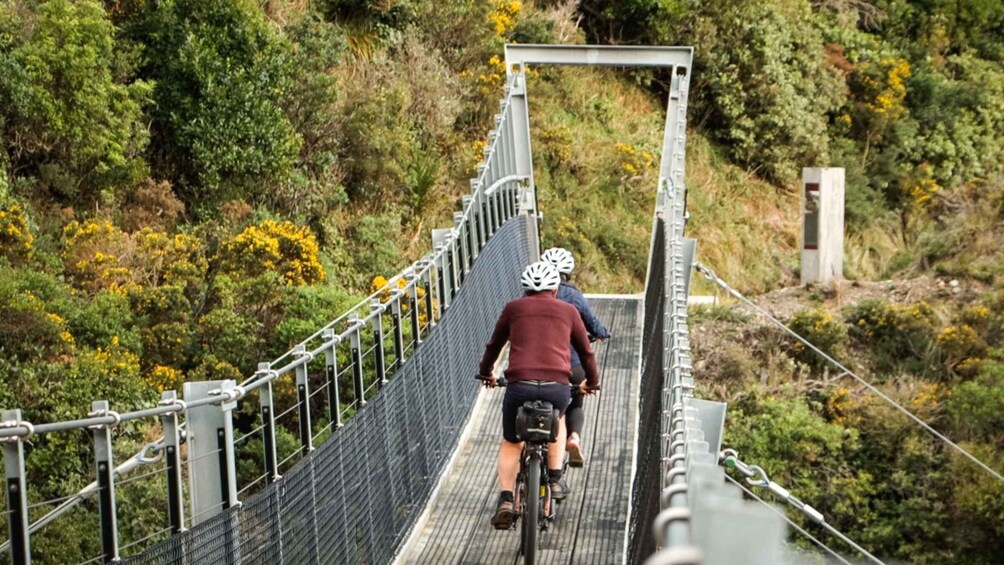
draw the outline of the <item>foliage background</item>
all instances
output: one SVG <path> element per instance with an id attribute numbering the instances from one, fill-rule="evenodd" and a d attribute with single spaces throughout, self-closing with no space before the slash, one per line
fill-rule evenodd
<path id="1" fill-rule="evenodd" d="M 798 282 L 798 169 L 812 165 L 842 166 L 847 170 L 847 274 L 858 281 L 936 276 L 971 289 L 972 308 L 937 292 L 912 300 L 843 301 L 820 291 L 789 322 L 841 355 L 855 356 L 881 383 L 1000 470 L 1004 259 L 1004 182 L 1000 168 L 1004 138 L 1004 3 L 999 0 L 711 0 L 469 0 L 446 2 L 420 0 L 0 0 L 0 406 L 19 406 L 33 422 L 79 416 L 86 401 L 106 397 L 119 411 L 149 403 L 186 380 L 244 376 L 367 293 L 374 278 L 391 274 L 427 250 L 428 228 L 448 225 L 478 161 L 503 79 L 502 46 L 506 42 L 694 45 L 687 171 L 692 234 L 700 239 L 701 259 L 744 292 L 757 294 Z M 747 326 L 750 320 L 719 310 L 708 323 L 734 324 L 763 338 L 747 349 L 727 344 L 706 376 L 712 394 L 733 400 L 730 440 L 880 555 L 917 562 L 1001 563 L 1001 487 L 839 383 L 803 386 L 825 374 L 823 366 L 783 340 Z M 563 245 L 577 254 L 576 281 L 589 292 L 638 292 L 644 281 L 667 77 L 647 71 L 540 68 L 531 71 L 532 134 L 546 245 Z M 34 441 L 29 460 L 33 502 L 64 496 L 79 488 L 91 464 L 85 442 L 69 437 Z M 95 538 L 74 533 L 93 527 L 94 508 L 84 508 L 72 523 L 32 538 L 38 563 L 79 562 L 98 554 Z M 129 518 L 123 542 L 143 538 L 163 517 L 144 511 Z M 141 508 L 159 488 L 154 484 L 126 492 L 119 508 Z M 158 430 L 127 426 L 120 449 L 136 448 Z"/>

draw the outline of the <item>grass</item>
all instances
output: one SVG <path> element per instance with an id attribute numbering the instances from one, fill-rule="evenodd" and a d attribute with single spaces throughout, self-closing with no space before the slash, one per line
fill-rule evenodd
<path id="1" fill-rule="evenodd" d="M 612 70 L 574 68 L 549 68 L 529 83 L 531 126 L 538 199 L 544 217 L 542 238 L 544 247 L 563 246 L 575 253 L 577 263 L 576 282 L 591 292 L 640 292 L 644 285 L 657 178 L 656 166 L 661 143 L 663 112 L 644 90 L 623 80 Z M 652 166 L 640 166 L 634 175 L 621 166 L 632 158 L 622 149 L 628 146 L 638 155 L 647 151 L 656 161 Z"/>
<path id="2" fill-rule="evenodd" d="M 778 188 L 727 162 L 704 136 L 690 133 L 687 146 L 687 171 L 688 205 L 691 217 L 688 227 L 689 235 L 698 239 L 698 260 L 714 270 L 723 279 L 744 293 L 759 293 L 779 287 L 797 283 L 798 245 L 800 222 L 800 203 L 797 191 Z M 709 293 L 713 287 L 701 278 L 696 278 L 695 293 Z"/>
<path id="3" fill-rule="evenodd" d="M 572 250 L 578 260 L 577 281 L 591 292 L 638 292 L 644 287 L 664 122 L 664 108 L 643 89 L 611 70 L 549 68 L 528 84 L 535 174 L 543 217 L 543 246 L 559 245 Z M 742 291 L 754 293 L 793 283 L 797 274 L 797 240 L 800 219 L 798 193 L 758 180 L 754 175 L 728 163 L 706 138 L 691 131 L 687 144 L 688 205 L 691 216 L 688 233 L 699 240 L 697 257 Z M 695 293 L 710 292 L 708 284 L 695 276 Z"/>

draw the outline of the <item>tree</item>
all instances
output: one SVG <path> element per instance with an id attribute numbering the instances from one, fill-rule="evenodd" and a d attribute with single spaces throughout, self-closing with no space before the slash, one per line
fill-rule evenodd
<path id="1" fill-rule="evenodd" d="M 5 2 L 0 8 L 0 65 L 0 131 L 10 162 L 10 173 L 15 178 L 35 177 L 54 194 L 64 197 L 95 197 L 101 190 L 132 185 L 145 175 L 145 166 L 140 154 L 148 142 L 148 134 L 142 120 L 142 108 L 149 100 L 153 85 L 140 79 L 127 83 L 118 72 L 124 64 L 114 46 L 115 30 L 99 1 L 51 0 L 38 5 L 31 27 L 21 21 L 13 3 Z M 25 39 L 19 29 L 30 29 Z"/>
<path id="2" fill-rule="evenodd" d="M 838 108 L 847 94 L 837 72 L 825 62 L 823 45 L 810 4 L 805 1 L 774 2 L 762 0 L 743 2 L 728 0 L 709 3 L 684 0 L 633 0 L 624 4 L 600 1 L 581 4 L 588 26 L 603 41 L 673 45 L 695 45 L 693 77 L 690 86 L 692 113 L 717 141 L 726 146 L 733 159 L 775 182 L 792 181 L 804 165 L 828 163 L 828 114 Z"/>
<path id="3" fill-rule="evenodd" d="M 151 157 L 156 169 L 172 182 L 185 199 L 203 211 L 233 198 L 265 199 L 273 184 L 287 182 L 302 142 L 285 115 L 281 104 L 290 87 L 291 70 L 288 44 L 266 20 L 257 5 L 247 0 L 169 0 L 151 4 L 146 15 L 129 26 L 130 36 L 144 43 L 146 64 L 142 75 L 157 81 L 153 114 L 156 151 Z"/>

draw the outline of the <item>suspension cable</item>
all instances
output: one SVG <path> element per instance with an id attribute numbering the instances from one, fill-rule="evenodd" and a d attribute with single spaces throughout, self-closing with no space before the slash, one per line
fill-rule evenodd
<path id="1" fill-rule="evenodd" d="M 803 513 L 814 522 L 822 526 L 834 535 L 878 565 L 885 565 L 883 562 L 828 523 L 822 513 L 794 496 L 786 489 L 774 481 L 770 480 L 763 468 L 755 465 L 748 465 L 740 460 L 736 451 L 731 449 L 726 449 L 721 452 L 721 462 L 726 468 L 736 470 L 745 476 L 748 484 L 766 488 L 778 497 Z"/>
<path id="2" fill-rule="evenodd" d="M 828 546 L 792 520 L 784 513 L 778 510 L 772 505 L 767 502 L 728 474 L 724 474 L 725 478 L 737 486 L 751 497 L 763 504 L 773 512 L 784 519 L 790 525 L 817 545 L 826 551 L 838 560 L 846 565 L 852 565 L 837 552 Z"/>
<path id="3" fill-rule="evenodd" d="M 995 470 L 925 422 L 873 385 L 795 332 L 765 309 L 744 296 L 737 290 L 717 276 L 714 271 L 700 263 L 695 263 L 694 268 L 700 272 L 710 281 L 718 285 L 730 295 L 745 303 L 770 320 L 776 325 L 837 368 L 858 381 L 886 402 L 933 435 L 1004 483 L 1004 475 Z"/>

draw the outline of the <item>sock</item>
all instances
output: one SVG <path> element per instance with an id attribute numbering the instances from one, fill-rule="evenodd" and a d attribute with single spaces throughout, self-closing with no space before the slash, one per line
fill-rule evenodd
<path id="1" fill-rule="evenodd" d="M 561 469 L 548 469 L 548 482 L 553 483 L 558 482 L 562 477 L 563 473 Z"/>
<path id="2" fill-rule="evenodd" d="M 510 502 L 510 503 L 514 502 L 514 495 L 513 491 L 501 491 L 500 496 L 500 500 L 504 502 Z"/>

